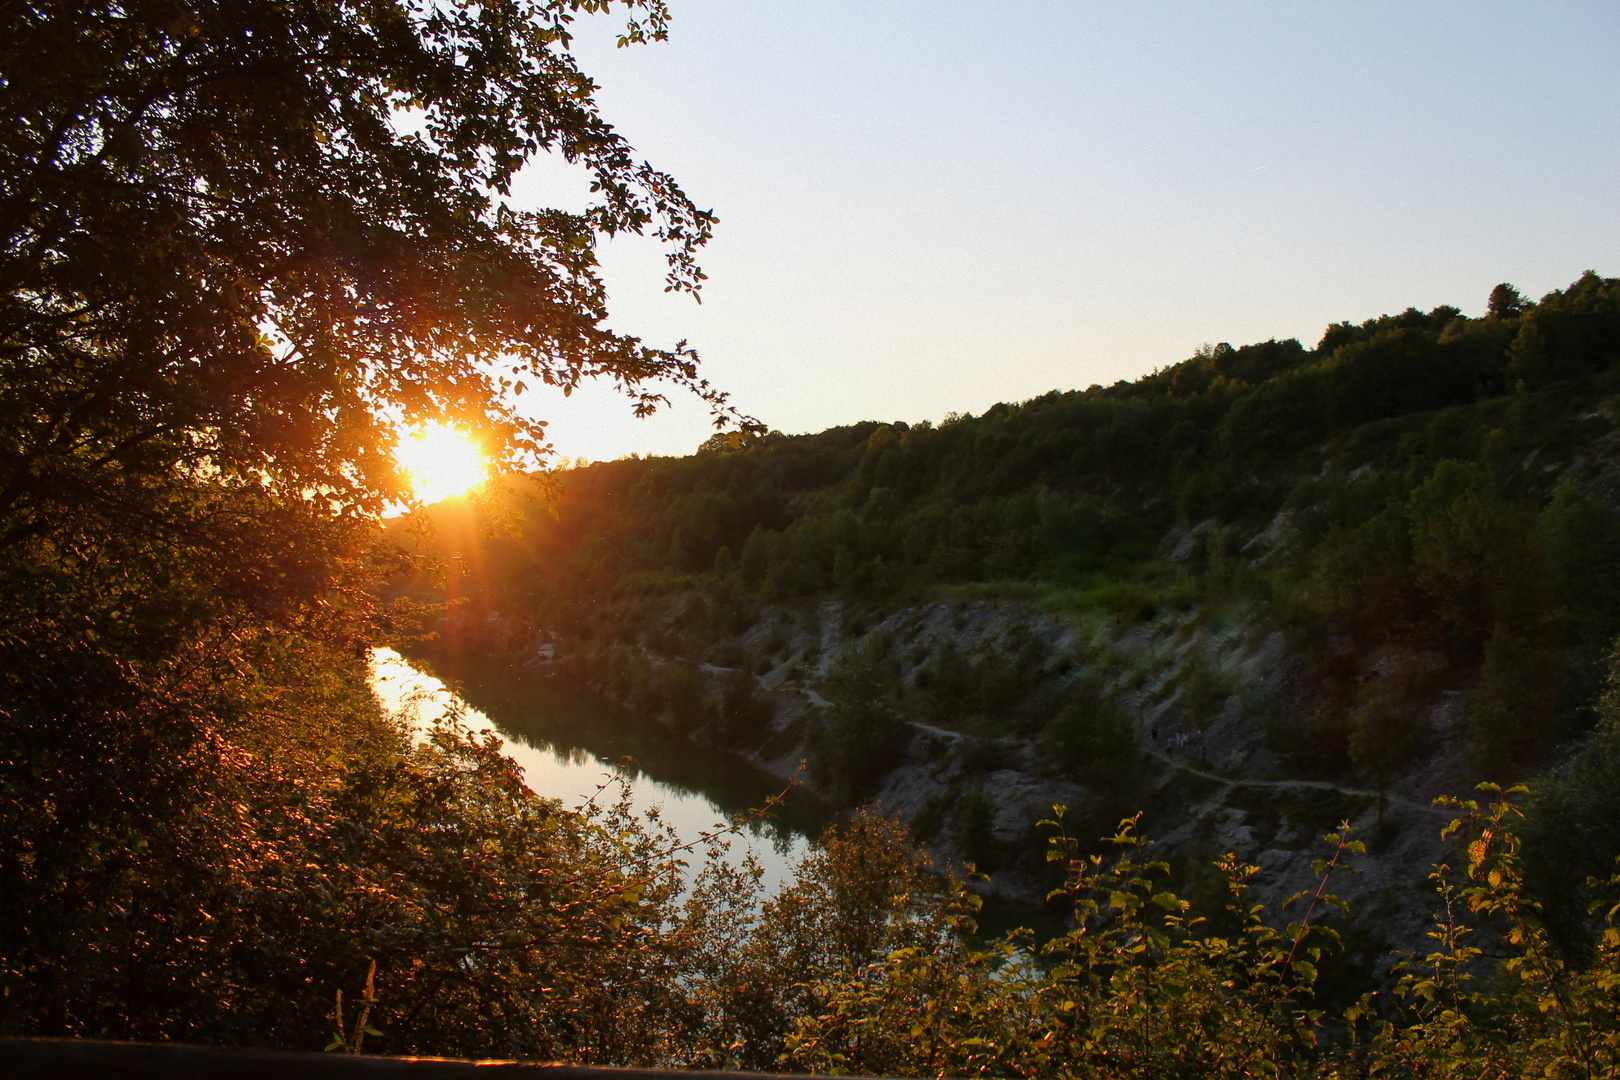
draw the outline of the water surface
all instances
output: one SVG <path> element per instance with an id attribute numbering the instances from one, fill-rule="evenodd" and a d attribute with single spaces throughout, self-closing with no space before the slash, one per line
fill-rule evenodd
<path id="1" fill-rule="evenodd" d="M 739 755 L 678 737 L 657 723 L 590 694 L 571 692 L 522 668 L 465 664 L 436 674 L 422 661 L 407 658 L 391 648 L 376 648 L 371 655 L 371 686 L 386 709 L 403 712 L 422 730 L 458 704 L 470 729 L 495 733 L 503 742 L 504 752 L 522 768 L 526 784 L 537 793 L 576 808 L 591 798 L 619 770 L 629 781 L 632 804 L 640 814 L 654 810 L 687 842 L 732 817 L 762 806 L 787 784 Z M 775 892 L 827 820 L 827 812 L 802 792 L 793 791 L 770 819 L 752 823 L 732 844 L 733 859 L 750 850 L 764 867 L 766 890 Z"/>

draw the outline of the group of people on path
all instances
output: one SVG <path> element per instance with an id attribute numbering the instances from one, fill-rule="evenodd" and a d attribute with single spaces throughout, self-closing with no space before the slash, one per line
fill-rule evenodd
<path id="1" fill-rule="evenodd" d="M 1168 756 L 1174 756 L 1175 751 L 1185 748 L 1189 743 L 1198 739 L 1200 733 L 1190 734 L 1184 731 L 1170 735 L 1166 741 L 1166 752 Z M 1158 750 L 1160 742 L 1160 734 L 1156 725 L 1150 729 L 1150 736 L 1153 748 Z M 1200 766 L 1207 766 L 1207 749 L 1200 744 L 1198 751 L 1198 758 Z"/>

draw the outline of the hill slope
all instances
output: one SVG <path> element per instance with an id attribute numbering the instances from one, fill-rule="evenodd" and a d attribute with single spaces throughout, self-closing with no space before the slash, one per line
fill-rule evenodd
<path id="1" fill-rule="evenodd" d="M 1347 817 L 1374 831 L 1377 852 L 1360 886 L 1367 953 L 1422 944 L 1419 918 L 1399 917 L 1407 890 L 1442 853 L 1428 800 L 1481 778 L 1523 778 L 1588 731 L 1611 640 L 1620 629 L 1620 413 L 1620 280 L 1589 275 L 1534 304 L 1501 286 L 1481 319 L 1444 307 L 1331 326 L 1312 350 L 1293 340 L 1212 348 L 1134 382 L 1050 395 L 933 425 L 867 423 L 800 437 L 716 438 L 690 458 L 626 459 L 567 471 L 549 504 L 505 529 L 491 525 L 526 503 L 438 506 L 435 547 L 449 571 L 434 594 L 460 600 L 436 648 L 544 654 L 548 676 L 589 682 L 696 736 L 747 749 L 786 771 L 808 754 L 814 783 L 838 803 L 877 797 L 902 812 L 938 856 L 993 864 L 1001 889 L 1030 900 L 1045 892 L 1033 822 L 1062 800 L 1100 835 L 1127 812 L 1147 810 L 1147 830 L 1197 863 L 1231 849 L 1262 864 L 1267 889 L 1285 895 L 1307 877 L 1313 835 Z"/>

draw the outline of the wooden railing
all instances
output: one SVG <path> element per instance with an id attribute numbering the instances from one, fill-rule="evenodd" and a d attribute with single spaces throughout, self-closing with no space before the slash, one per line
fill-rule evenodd
<path id="1" fill-rule="evenodd" d="M 0 1039 L 0 1080 L 702 1080 L 767 1080 L 767 1074 L 736 1072 L 655 1070 L 423 1058 L 401 1058 L 214 1048 L 179 1044 L 46 1039 Z"/>

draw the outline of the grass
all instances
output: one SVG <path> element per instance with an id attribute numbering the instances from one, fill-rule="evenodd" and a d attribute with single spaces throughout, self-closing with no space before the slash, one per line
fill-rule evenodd
<path id="1" fill-rule="evenodd" d="M 1167 559 L 1150 559 L 1133 563 L 1126 572 L 1092 571 L 1059 582 L 1047 583 L 1039 597 L 1042 607 L 1069 616 L 1100 615 L 1119 625 L 1135 625 L 1149 621 L 1166 612 L 1189 610 L 1200 600 L 1199 582 L 1178 563 Z"/>
<path id="2" fill-rule="evenodd" d="M 934 591 L 936 602 L 1033 602 L 1041 600 L 1048 590 L 1048 585 L 1043 581 L 1026 579 L 999 579 L 987 581 L 935 586 Z"/>

